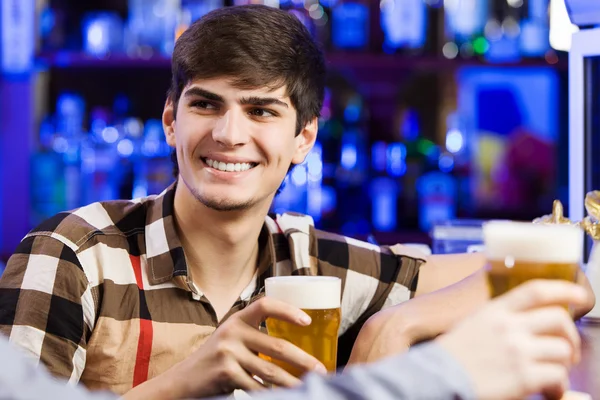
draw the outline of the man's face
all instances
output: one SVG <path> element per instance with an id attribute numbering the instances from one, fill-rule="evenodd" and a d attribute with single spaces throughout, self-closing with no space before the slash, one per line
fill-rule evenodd
<path id="1" fill-rule="evenodd" d="M 177 107 L 176 120 L 173 116 L 173 104 L 168 102 L 162 115 L 167 141 L 176 151 L 181 179 L 195 198 L 207 207 L 220 211 L 243 210 L 259 204 L 269 204 L 286 175 L 290 164 L 302 162 L 314 143 L 317 129 L 316 119 L 310 123 L 296 137 L 296 113 L 284 87 L 273 90 L 266 88 L 243 90 L 235 88 L 226 77 L 192 81 L 183 90 Z"/>

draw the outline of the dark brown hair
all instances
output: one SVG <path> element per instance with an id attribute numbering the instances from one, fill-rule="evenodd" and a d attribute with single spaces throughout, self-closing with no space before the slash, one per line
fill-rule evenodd
<path id="1" fill-rule="evenodd" d="M 175 111 L 184 87 L 193 79 L 207 79 L 219 77 L 230 77 L 235 86 L 241 89 L 250 89 L 264 87 L 275 89 L 284 86 L 297 113 L 296 136 L 314 118 L 319 116 L 323 101 L 325 78 L 325 61 L 321 50 L 302 23 L 294 16 L 282 10 L 262 5 L 249 5 L 220 8 L 209 13 L 192 24 L 177 40 L 172 57 L 172 78 L 169 94 Z M 178 172 L 175 154 L 173 157 L 176 169 L 175 176 Z"/>

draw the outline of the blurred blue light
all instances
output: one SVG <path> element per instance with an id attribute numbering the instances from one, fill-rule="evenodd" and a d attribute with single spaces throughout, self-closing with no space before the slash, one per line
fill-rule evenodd
<path id="1" fill-rule="evenodd" d="M 401 130 L 401 136 L 406 140 L 411 141 L 415 140 L 419 137 L 420 131 L 420 124 L 419 120 L 418 115 L 415 110 L 409 109 L 406 112 L 404 120 L 403 120 L 400 128 Z"/>
<path id="2" fill-rule="evenodd" d="M 450 172 L 453 170 L 454 166 L 454 157 L 450 154 L 442 154 L 439 159 L 438 165 L 441 172 Z"/>
<path id="3" fill-rule="evenodd" d="M 67 139 L 59 136 L 54 139 L 52 146 L 53 150 L 58 153 L 65 153 L 68 151 L 69 145 Z"/>
<path id="4" fill-rule="evenodd" d="M 396 228 L 397 220 L 397 186 L 393 179 L 389 178 L 377 178 L 371 183 L 372 207 L 372 222 L 375 229 L 379 231 L 390 231 Z"/>
<path id="5" fill-rule="evenodd" d="M 341 156 L 341 164 L 343 168 L 349 170 L 355 167 L 357 162 L 357 149 L 355 143 L 346 143 L 342 145 Z"/>
<path id="6" fill-rule="evenodd" d="M 384 46 L 384 50 L 387 54 L 395 49 L 403 47 L 414 48 L 419 48 L 423 46 L 426 39 L 427 17 L 427 8 L 423 0 L 397 0 L 395 1 L 381 1 L 380 5 L 381 11 L 380 23 L 385 36 Z"/>
<path id="7" fill-rule="evenodd" d="M 461 151 L 464 145 L 464 138 L 463 133 L 456 129 L 452 129 L 447 133 L 446 140 L 446 149 L 452 153 L 457 153 Z"/>
<path id="8" fill-rule="evenodd" d="M 137 184 L 136 184 L 133 190 L 132 197 L 133 199 L 140 198 L 148 196 L 148 189 L 147 184 L 139 183 Z"/>
<path id="9" fill-rule="evenodd" d="M 406 147 L 403 143 L 390 143 L 387 148 L 387 169 L 389 174 L 396 177 L 403 176 L 406 172 L 406 168 L 407 168 L 405 160 L 407 152 Z"/>
<path id="10" fill-rule="evenodd" d="M 127 118 L 124 123 L 124 128 L 126 135 L 137 138 L 143 135 L 143 125 L 142 121 L 136 118 Z"/>
<path id="11" fill-rule="evenodd" d="M 142 150 L 141 150 L 143 155 L 151 157 L 156 155 L 159 152 L 161 143 L 158 140 L 154 139 L 147 139 L 143 142 L 142 146 Z"/>
<path id="12" fill-rule="evenodd" d="M 321 192 L 321 186 L 316 187 L 308 189 L 307 198 L 307 213 L 316 221 L 320 220 L 322 207 L 322 201 L 323 203 Z"/>
<path id="13" fill-rule="evenodd" d="M 311 180 L 321 180 L 322 176 L 323 164 L 322 165 L 321 155 L 312 151 L 307 157 L 306 163 L 310 181 Z"/>
<path id="14" fill-rule="evenodd" d="M 119 133 L 117 129 L 113 127 L 109 126 L 109 127 L 104 128 L 102 132 L 102 136 L 103 140 L 107 143 L 114 143 L 118 140 L 119 136 Z"/>
<path id="15" fill-rule="evenodd" d="M 339 0 L 320 0 L 321 5 L 325 7 L 331 7 L 335 6 L 338 1 Z"/>
<path id="16" fill-rule="evenodd" d="M 102 131 L 106 128 L 106 121 L 102 119 L 93 119 L 91 123 L 91 130 L 94 134 L 101 135 Z"/>
<path id="17" fill-rule="evenodd" d="M 356 104 L 351 103 L 349 104 L 348 104 L 344 111 L 344 117 L 345 121 L 352 123 L 356 122 L 360 119 L 361 110 L 360 106 Z"/>
<path id="18" fill-rule="evenodd" d="M 102 25 L 98 23 L 93 23 L 88 27 L 87 36 L 87 40 L 91 50 L 92 49 L 97 52 L 101 52 L 106 49 L 104 45 L 103 47 L 104 42 L 104 38 L 103 29 Z"/>
<path id="19" fill-rule="evenodd" d="M 82 172 L 89 174 L 93 174 L 96 169 L 96 157 L 95 153 L 93 149 L 89 147 L 83 147 L 81 150 L 81 160 Z"/>
<path id="20" fill-rule="evenodd" d="M 307 182 L 307 172 L 305 166 L 301 165 L 297 165 L 292 171 L 291 178 L 293 183 L 297 186 L 304 186 Z"/>
<path id="21" fill-rule="evenodd" d="M 386 143 L 382 141 L 379 141 L 372 144 L 371 157 L 372 166 L 375 171 L 382 172 L 386 170 L 387 147 Z"/>
<path id="22" fill-rule="evenodd" d="M 339 48 L 360 48 L 366 46 L 368 39 L 369 15 L 368 5 L 347 1 L 338 5 L 332 9 L 332 40 L 335 46 Z"/>
<path id="23" fill-rule="evenodd" d="M 55 13 L 53 9 L 49 7 L 45 7 L 40 13 L 39 22 L 39 26 L 42 37 L 46 37 L 49 33 L 50 34 L 55 25 L 56 21 Z"/>
<path id="24" fill-rule="evenodd" d="M 124 139 L 119 142 L 117 146 L 117 150 L 120 155 L 124 157 L 128 157 L 132 155 L 134 150 L 134 145 L 132 141 L 128 139 Z"/>

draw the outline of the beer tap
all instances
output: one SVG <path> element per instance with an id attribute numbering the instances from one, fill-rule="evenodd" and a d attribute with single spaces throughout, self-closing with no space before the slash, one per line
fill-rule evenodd
<path id="1" fill-rule="evenodd" d="M 600 240 L 600 191 L 593 191 L 586 194 L 585 205 L 588 215 L 581 221 L 575 222 L 564 216 L 564 208 L 562 204 L 559 200 L 554 200 L 552 210 L 552 214 L 541 217 L 534 220 L 533 223 L 550 224 L 567 224 L 577 226 L 584 230 L 593 240 Z"/>

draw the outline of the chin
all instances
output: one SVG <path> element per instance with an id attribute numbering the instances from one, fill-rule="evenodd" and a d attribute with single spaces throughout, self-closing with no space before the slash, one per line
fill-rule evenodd
<path id="1" fill-rule="evenodd" d="M 213 210 L 225 212 L 230 211 L 241 211 L 249 209 L 256 203 L 253 199 L 248 199 L 236 198 L 232 196 L 222 195 L 217 196 L 213 195 L 209 195 L 195 191 L 193 194 L 197 201 L 198 201 L 206 207 Z"/>
<path id="2" fill-rule="evenodd" d="M 230 200 L 217 200 L 197 199 L 205 206 L 213 210 L 222 212 L 241 211 L 247 210 L 251 208 L 254 203 L 250 201 L 244 202 L 237 202 Z"/>

